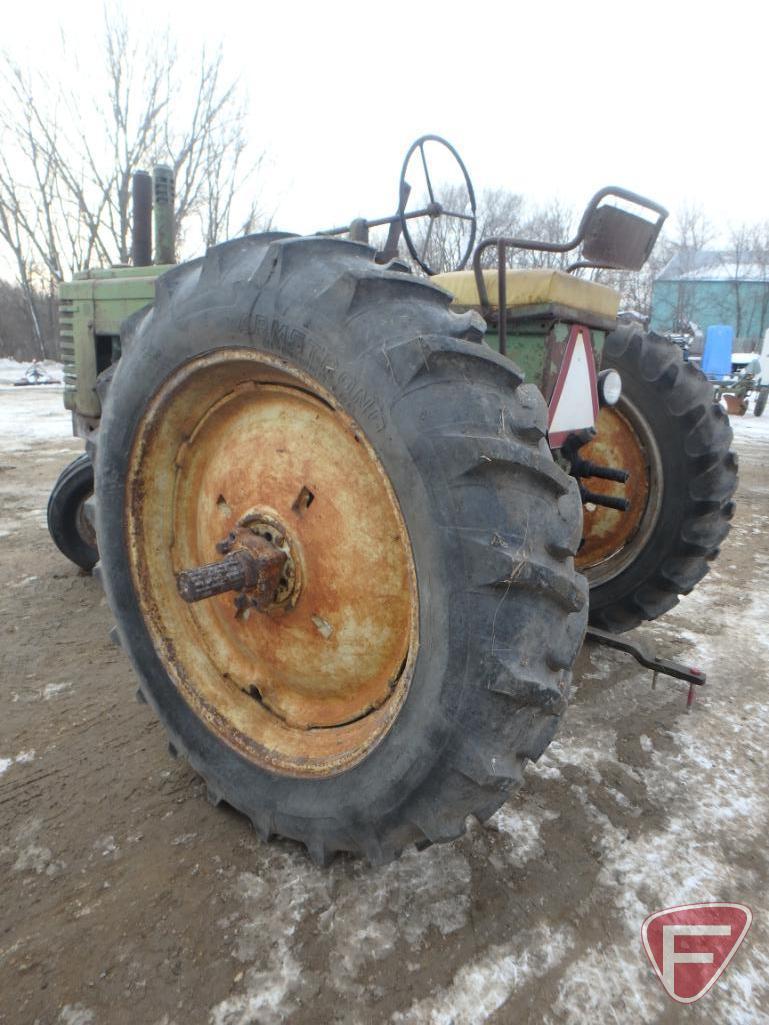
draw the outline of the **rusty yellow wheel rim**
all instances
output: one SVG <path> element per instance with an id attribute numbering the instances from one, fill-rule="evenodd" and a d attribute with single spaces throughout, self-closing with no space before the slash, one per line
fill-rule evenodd
<path id="1" fill-rule="evenodd" d="M 601 408 L 597 421 L 595 440 L 579 451 L 583 457 L 600 465 L 626 469 L 630 475 L 626 485 L 596 478 L 585 479 L 590 491 L 629 499 L 631 508 L 624 512 L 588 503 L 584 508 L 583 542 L 576 559 L 576 565 L 587 577 L 592 587 L 608 582 L 634 562 L 653 534 L 661 507 L 663 482 L 660 452 L 651 427 L 627 397 L 623 396 L 618 406 Z"/>
<path id="2" fill-rule="evenodd" d="M 138 427 L 129 462 L 125 527 L 133 582 L 146 624 L 171 680 L 194 711 L 221 738 L 261 766 L 287 775 L 326 776 L 344 770 L 364 758 L 389 730 L 405 700 L 417 651 L 417 593 L 412 551 L 405 524 L 388 476 L 363 432 L 328 393 L 304 373 L 267 354 L 221 348 L 179 367 L 154 395 Z M 176 593 L 176 573 L 217 559 L 216 543 L 242 524 L 279 538 L 290 551 L 293 576 L 283 589 L 291 598 L 262 612 L 237 610 L 231 592 L 188 605 Z"/>

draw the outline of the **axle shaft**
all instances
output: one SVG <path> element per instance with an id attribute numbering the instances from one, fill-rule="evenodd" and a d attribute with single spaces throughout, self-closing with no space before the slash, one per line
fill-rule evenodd
<path id="1" fill-rule="evenodd" d="M 230 591 L 242 591 L 247 593 L 250 605 L 260 610 L 273 602 L 277 593 L 283 568 L 286 561 L 286 554 L 262 538 L 252 534 L 245 547 L 239 547 L 227 554 L 219 561 L 182 571 L 177 574 L 177 590 L 185 602 L 192 603 Z"/>

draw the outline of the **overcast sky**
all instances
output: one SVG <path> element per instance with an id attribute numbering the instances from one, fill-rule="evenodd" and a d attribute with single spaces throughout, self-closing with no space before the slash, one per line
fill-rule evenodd
<path id="1" fill-rule="evenodd" d="M 596 2 L 494 3 L 421 0 L 390 2 L 195 2 L 125 3 L 130 20 L 154 25 L 169 21 L 183 48 L 222 42 L 229 74 L 240 77 L 249 94 L 251 137 L 267 154 L 262 206 L 276 212 L 275 225 L 300 232 L 330 226 L 359 214 L 374 216 L 394 210 L 401 160 L 409 142 L 420 133 L 435 132 L 450 138 L 465 159 L 477 189 L 501 185 L 540 201 L 555 197 L 580 208 L 601 184 L 619 184 L 649 195 L 675 210 L 685 203 L 701 204 L 717 224 L 769 219 L 769 70 L 769 9 L 765 2 Z M 71 46 L 100 60 L 101 1 L 32 0 L 6 15 L 1 45 L 25 63 L 44 63 L 67 78 L 74 70 L 62 61 L 58 33 L 62 24 Z M 80 58 L 82 89 L 89 89 L 88 65 Z"/>

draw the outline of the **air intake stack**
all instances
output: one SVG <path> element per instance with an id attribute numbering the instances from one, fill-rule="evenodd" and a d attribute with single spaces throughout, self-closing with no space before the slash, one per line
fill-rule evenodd
<path id="1" fill-rule="evenodd" d="M 154 215 L 155 245 L 155 264 L 171 264 L 175 262 L 175 235 L 174 208 L 175 192 L 173 171 L 168 165 L 157 165 L 153 171 Z"/>
<path id="2" fill-rule="evenodd" d="M 133 174 L 132 183 L 132 199 L 133 219 L 131 261 L 134 266 L 147 266 L 152 264 L 152 180 L 150 174 L 145 171 L 138 171 Z"/>

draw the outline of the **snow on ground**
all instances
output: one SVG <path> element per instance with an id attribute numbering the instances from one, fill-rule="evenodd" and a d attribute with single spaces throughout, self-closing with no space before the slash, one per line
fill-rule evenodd
<path id="1" fill-rule="evenodd" d="M 13 386 L 15 382 L 22 378 L 27 370 L 32 366 L 32 361 L 18 361 L 4 356 L 0 361 L 0 387 L 9 385 Z M 63 379 L 63 364 L 52 360 L 37 361 L 38 366 L 44 370 L 49 376 L 60 383 Z"/>
<path id="2" fill-rule="evenodd" d="M 10 757 L 0 757 L 0 775 L 7 771 L 13 764 L 26 764 L 34 760 L 35 754 L 34 750 L 27 750 L 19 753 L 18 755 Z"/>
<path id="3" fill-rule="evenodd" d="M 62 862 L 55 859 L 50 847 L 44 846 L 40 841 L 40 834 L 44 828 L 44 824 L 41 819 L 34 817 L 17 829 L 8 846 L 2 848 L 3 852 L 10 852 L 16 856 L 12 868 L 13 872 L 39 874 L 44 873 L 48 876 L 53 876 L 59 874 L 64 866 Z"/>
<path id="4" fill-rule="evenodd" d="M 515 990 L 557 968 L 569 952 L 574 949 L 577 940 L 573 929 L 563 928 L 554 932 L 541 927 L 520 934 L 511 942 L 490 947 L 483 955 L 461 968 L 448 988 L 413 1003 L 407 1011 L 395 1013 L 391 1019 L 393 1025 L 474 1025 L 486 1020 L 507 1001 Z"/>
<path id="5" fill-rule="evenodd" d="M 42 531 L 47 530 L 46 511 L 48 496 L 58 474 L 57 469 L 41 473 L 37 479 L 38 485 L 25 493 L 16 491 L 1 471 L 16 465 L 25 458 L 32 458 L 36 461 L 55 462 L 62 452 L 70 453 L 74 459 L 83 442 L 73 438 L 71 415 L 63 406 L 63 389 L 62 385 L 18 387 L 0 383 L 0 493 L 3 499 L 3 512 L 0 518 L 0 539 L 18 533 L 31 518 Z M 35 579 L 28 576 L 11 585 L 22 587 Z M 7 366 L 14 361 L 4 360 L 0 364 Z"/>
<path id="6" fill-rule="evenodd" d="M 26 450 L 35 442 L 72 437 L 71 413 L 63 407 L 63 384 L 14 387 L 13 382 L 19 379 L 28 365 L 8 359 L 0 359 L 0 453 L 12 453 Z M 43 365 L 48 373 L 60 381 L 62 377 L 62 365 L 47 360 Z"/>
<path id="7" fill-rule="evenodd" d="M 749 442 L 769 442 L 769 409 L 767 409 L 761 417 L 755 417 L 750 409 L 743 417 L 734 416 L 729 419 L 736 439 Z"/>
<path id="8" fill-rule="evenodd" d="M 380 871 L 370 872 L 359 862 L 352 877 L 340 862 L 327 871 L 296 860 L 294 852 L 272 848 L 259 876 L 243 871 L 235 886 L 242 903 L 242 913 L 216 924 L 235 935 L 234 957 L 245 966 L 239 991 L 211 1009 L 211 1025 L 253 1025 L 287 1019 L 300 1002 L 307 975 L 296 959 L 294 935 L 305 920 L 316 920 L 324 944 L 329 943 L 334 972 L 327 981 L 343 998 L 363 999 L 367 988 L 358 979 L 372 961 L 380 961 L 393 953 L 403 941 L 415 951 L 421 947 L 434 929 L 447 939 L 467 926 L 470 904 L 471 869 L 466 854 L 456 845 L 440 845 L 426 857 L 412 849 Z"/>

